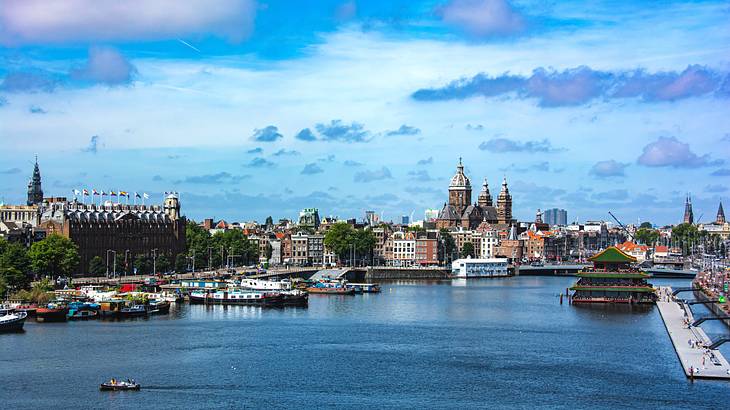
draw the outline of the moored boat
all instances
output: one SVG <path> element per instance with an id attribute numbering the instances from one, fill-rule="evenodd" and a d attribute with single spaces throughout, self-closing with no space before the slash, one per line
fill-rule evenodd
<path id="1" fill-rule="evenodd" d="M 343 287 L 322 287 L 315 286 L 306 288 L 308 293 L 317 294 L 342 295 L 350 295 L 355 294 L 355 289 L 351 288 Z"/>
<path id="2" fill-rule="evenodd" d="M 67 316 L 68 309 L 65 304 L 57 303 L 52 302 L 45 306 L 36 309 L 36 320 L 40 322 L 63 322 L 67 320 Z"/>
<path id="3" fill-rule="evenodd" d="M 160 300 L 150 300 L 148 303 L 148 313 L 153 314 L 165 314 L 169 313 L 171 305 L 170 301 Z"/>
<path id="4" fill-rule="evenodd" d="M 249 291 L 236 289 L 230 290 L 220 290 L 212 292 L 208 292 L 204 290 L 198 290 L 192 291 L 189 295 L 190 303 L 220 304 L 243 305 L 266 306 L 284 306 L 284 300 L 280 292 L 267 292 Z"/>
<path id="5" fill-rule="evenodd" d="M 358 287 L 361 289 L 361 293 L 376 293 L 380 292 L 380 288 L 378 284 L 372 283 L 348 283 L 347 282 L 346 287 Z"/>
<path id="6" fill-rule="evenodd" d="M 144 305 L 132 305 L 130 306 L 121 308 L 119 314 L 120 317 L 125 318 L 137 317 L 146 316 L 148 312 Z"/>
<path id="7" fill-rule="evenodd" d="M 92 310 L 82 309 L 83 310 L 70 309 L 67 315 L 67 320 L 82 320 L 95 319 L 98 317 L 98 313 L 96 310 Z"/>
<path id="8" fill-rule="evenodd" d="M 13 312 L 9 310 L 0 311 L 0 332 L 17 332 L 22 331 L 24 323 L 27 317 L 28 316 L 26 312 Z"/>
<path id="9" fill-rule="evenodd" d="M 291 306 L 304 307 L 308 306 L 308 293 L 304 291 L 297 289 L 292 290 L 284 291 L 283 290 L 280 294 L 282 298 L 282 306 Z"/>

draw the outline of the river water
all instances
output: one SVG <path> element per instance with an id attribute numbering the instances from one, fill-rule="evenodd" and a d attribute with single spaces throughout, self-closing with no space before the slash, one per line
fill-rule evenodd
<path id="1" fill-rule="evenodd" d="M 275 310 L 246 307 L 179 305 L 167 316 L 118 322 L 98 321 L 43 324 L 27 321 L 24 334 L 0 334 L 0 407 L 10 409 L 39 408 L 292 408 L 296 407 L 459 408 L 720 408 L 728 405 L 730 383 L 686 380 L 656 308 L 577 307 L 559 303 L 558 296 L 575 278 L 519 277 L 454 282 L 398 282 L 384 284 L 382 293 L 350 296 L 311 295 L 309 308 Z M 134 378 L 144 386 L 140 392 L 98 392 L 98 384 L 112 377 Z M 728 332 L 722 324 L 708 322 L 703 328 L 714 337 Z M 688 285 L 687 281 L 653 280 L 654 284 Z"/>

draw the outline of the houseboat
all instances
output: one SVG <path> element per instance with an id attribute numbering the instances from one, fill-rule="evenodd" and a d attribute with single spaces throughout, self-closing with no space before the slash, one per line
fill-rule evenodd
<path id="1" fill-rule="evenodd" d="M 36 308 L 36 320 L 40 322 L 64 322 L 67 320 L 68 306 L 63 302 L 51 302 L 45 306 Z"/>
<path id="2" fill-rule="evenodd" d="M 588 259 L 594 264 L 593 268 L 584 269 L 576 274 L 579 279 L 571 289 L 575 292 L 571 296 L 573 304 L 592 303 L 621 303 L 625 304 L 638 303 L 654 303 L 657 297 L 653 286 L 647 282 L 649 275 L 632 266 L 638 260 L 615 247 L 610 247 Z"/>
<path id="3" fill-rule="evenodd" d="M 380 292 L 380 287 L 378 284 L 370 283 L 346 283 L 346 287 L 351 288 L 360 288 L 360 292 L 363 293 L 376 293 Z"/>
<path id="4" fill-rule="evenodd" d="M 324 282 L 320 281 L 311 286 L 306 288 L 306 291 L 313 294 L 343 295 L 351 295 L 355 293 L 355 288 L 348 288 L 345 283 L 337 282 Z"/>
<path id="5" fill-rule="evenodd" d="M 504 258 L 492 258 L 478 259 L 467 258 L 463 259 L 458 259 L 452 262 L 452 275 L 456 278 L 475 278 L 498 277 L 504 277 L 509 276 L 508 263 L 508 259 Z"/>
<path id="6" fill-rule="evenodd" d="M 274 292 L 264 292 L 236 289 L 215 290 L 217 291 L 195 290 L 189 294 L 190 303 L 221 304 L 242 305 L 265 306 L 284 306 L 284 299 L 280 293 Z"/>

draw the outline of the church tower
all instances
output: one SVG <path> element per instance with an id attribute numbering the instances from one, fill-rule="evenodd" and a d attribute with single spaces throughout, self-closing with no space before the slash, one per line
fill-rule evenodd
<path id="1" fill-rule="evenodd" d="M 723 207 L 721 201 L 717 212 L 716 223 L 716 224 L 721 225 L 725 224 L 726 223 L 726 219 L 724 213 Z"/>
<path id="2" fill-rule="evenodd" d="M 543 222 L 543 217 L 542 219 L 543 214 L 541 210 L 539 208 L 536 213 L 535 222 L 537 224 L 542 224 Z"/>
<path id="3" fill-rule="evenodd" d="M 172 221 L 177 221 L 180 217 L 180 204 L 177 195 L 171 193 L 165 198 L 164 205 L 164 212 L 169 216 Z"/>
<path id="4" fill-rule="evenodd" d="M 482 189 L 479 195 L 478 200 L 478 205 L 482 208 L 489 207 L 493 206 L 493 203 L 491 195 L 489 191 L 488 182 L 485 177 L 483 184 Z"/>
<path id="5" fill-rule="evenodd" d="M 42 203 L 43 199 L 43 192 L 41 186 L 41 177 L 39 169 L 38 161 L 36 156 L 34 171 L 31 179 L 28 184 L 27 199 L 27 205 L 38 205 Z"/>
<path id="6" fill-rule="evenodd" d="M 683 223 L 688 224 L 693 224 L 694 221 L 693 216 L 693 212 L 692 208 L 691 197 L 687 194 L 685 205 L 685 209 L 684 214 Z"/>
<path id="7" fill-rule="evenodd" d="M 471 194 L 472 192 L 469 178 L 464 173 L 464 169 L 460 157 L 456 174 L 452 177 L 449 189 L 449 205 L 453 206 L 459 215 L 462 215 L 464 211 L 471 203 Z"/>
<path id="8" fill-rule="evenodd" d="M 511 222 L 512 218 L 512 198 L 509 192 L 507 184 L 506 177 L 505 177 L 502 184 L 502 188 L 497 200 L 497 211 L 498 223 L 503 224 L 507 224 Z"/>

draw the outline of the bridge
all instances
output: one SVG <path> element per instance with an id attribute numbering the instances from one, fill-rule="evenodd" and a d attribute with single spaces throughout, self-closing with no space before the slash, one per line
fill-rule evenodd
<path id="1" fill-rule="evenodd" d="M 692 287 L 679 287 L 675 289 L 673 289 L 672 294 L 674 296 L 681 292 L 693 291 L 696 289 Z"/>
<path id="2" fill-rule="evenodd" d="M 522 276 L 573 276 L 590 265 L 580 264 L 547 264 L 538 266 L 526 265 L 521 265 L 515 269 L 515 275 Z"/>
<path id="3" fill-rule="evenodd" d="M 726 342 L 730 342 L 730 337 L 722 337 L 712 343 L 709 347 L 709 349 L 714 350 L 718 348 L 718 347 Z"/>

